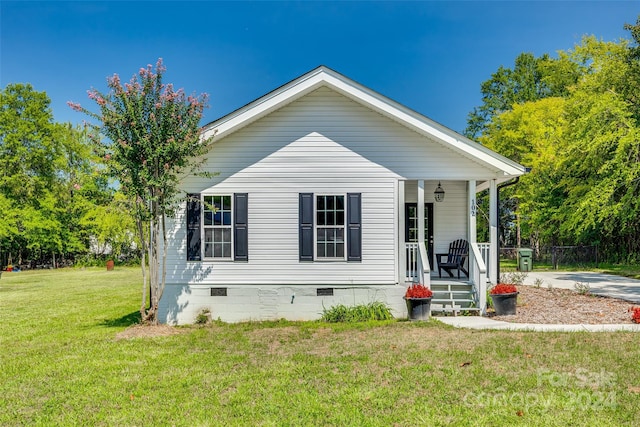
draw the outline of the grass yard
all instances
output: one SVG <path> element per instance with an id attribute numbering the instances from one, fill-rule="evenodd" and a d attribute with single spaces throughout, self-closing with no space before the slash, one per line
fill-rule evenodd
<path id="1" fill-rule="evenodd" d="M 183 328 L 181 334 L 152 338 L 117 339 L 116 335 L 137 321 L 140 288 L 139 270 L 122 268 L 109 272 L 98 269 L 4 273 L 0 280 L 0 425 L 211 426 L 297 425 L 368 426 L 460 425 L 487 426 L 514 425 L 547 426 L 586 425 L 611 426 L 640 425 L 640 335 L 631 333 L 549 333 L 455 330 L 433 321 L 422 323 L 391 321 L 349 325 L 312 322 L 287 322 L 223 324 Z"/>

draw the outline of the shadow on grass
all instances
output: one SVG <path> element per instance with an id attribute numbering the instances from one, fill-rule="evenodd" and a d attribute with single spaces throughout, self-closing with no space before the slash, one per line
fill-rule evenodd
<path id="1" fill-rule="evenodd" d="M 126 327 L 141 323 L 141 315 L 139 311 L 135 311 L 119 318 L 113 319 L 108 319 L 104 320 L 101 324 L 102 326 L 111 327 Z"/>

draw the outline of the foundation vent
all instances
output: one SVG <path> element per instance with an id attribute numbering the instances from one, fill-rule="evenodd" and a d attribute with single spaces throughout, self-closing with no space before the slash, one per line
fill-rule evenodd
<path id="1" fill-rule="evenodd" d="M 227 296 L 227 288 L 210 288 L 210 295 L 213 296 Z"/>

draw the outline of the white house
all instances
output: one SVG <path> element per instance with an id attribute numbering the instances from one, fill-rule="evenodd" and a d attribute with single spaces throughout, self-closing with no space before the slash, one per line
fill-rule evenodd
<path id="1" fill-rule="evenodd" d="M 387 302 L 396 317 L 407 316 L 403 297 L 407 284 L 418 281 L 434 288 L 434 308 L 484 307 L 487 281 L 495 282 L 497 243 L 497 185 L 524 174 L 524 167 L 385 97 L 322 65 L 205 127 L 204 136 L 216 135 L 204 167 L 213 177 L 190 176 L 185 179 L 183 189 L 191 198 L 168 227 L 169 234 L 167 284 L 160 306 L 160 320 L 167 323 L 191 323 L 202 309 L 210 309 L 212 317 L 227 321 L 279 319 L 318 319 L 324 309 L 337 304 L 349 305 L 379 301 Z M 458 238 L 469 241 L 467 264 L 469 275 L 460 282 L 450 279 L 439 281 L 434 254 L 447 252 L 450 243 Z M 476 244 L 475 193 L 488 187 L 491 199 L 491 242 Z M 434 191 L 440 186 L 445 191 L 442 202 L 434 201 Z M 471 299 L 471 304 L 458 304 L 457 299 Z"/>

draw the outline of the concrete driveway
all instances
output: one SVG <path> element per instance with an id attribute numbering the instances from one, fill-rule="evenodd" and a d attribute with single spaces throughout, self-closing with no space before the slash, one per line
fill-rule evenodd
<path id="1" fill-rule="evenodd" d="M 636 303 L 640 303 L 640 280 L 637 280 L 624 277 L 594 272 L 571 272 L 551 271 L 529 272 L 523 283 L 527 285 L 534 285 L 537 279 L 542 280 L 540 287 L 548 287 L 574 289 L 577 282 L 581 283 L 588 284 L 591 293 L 601 295 L 622 299 Z"/>

